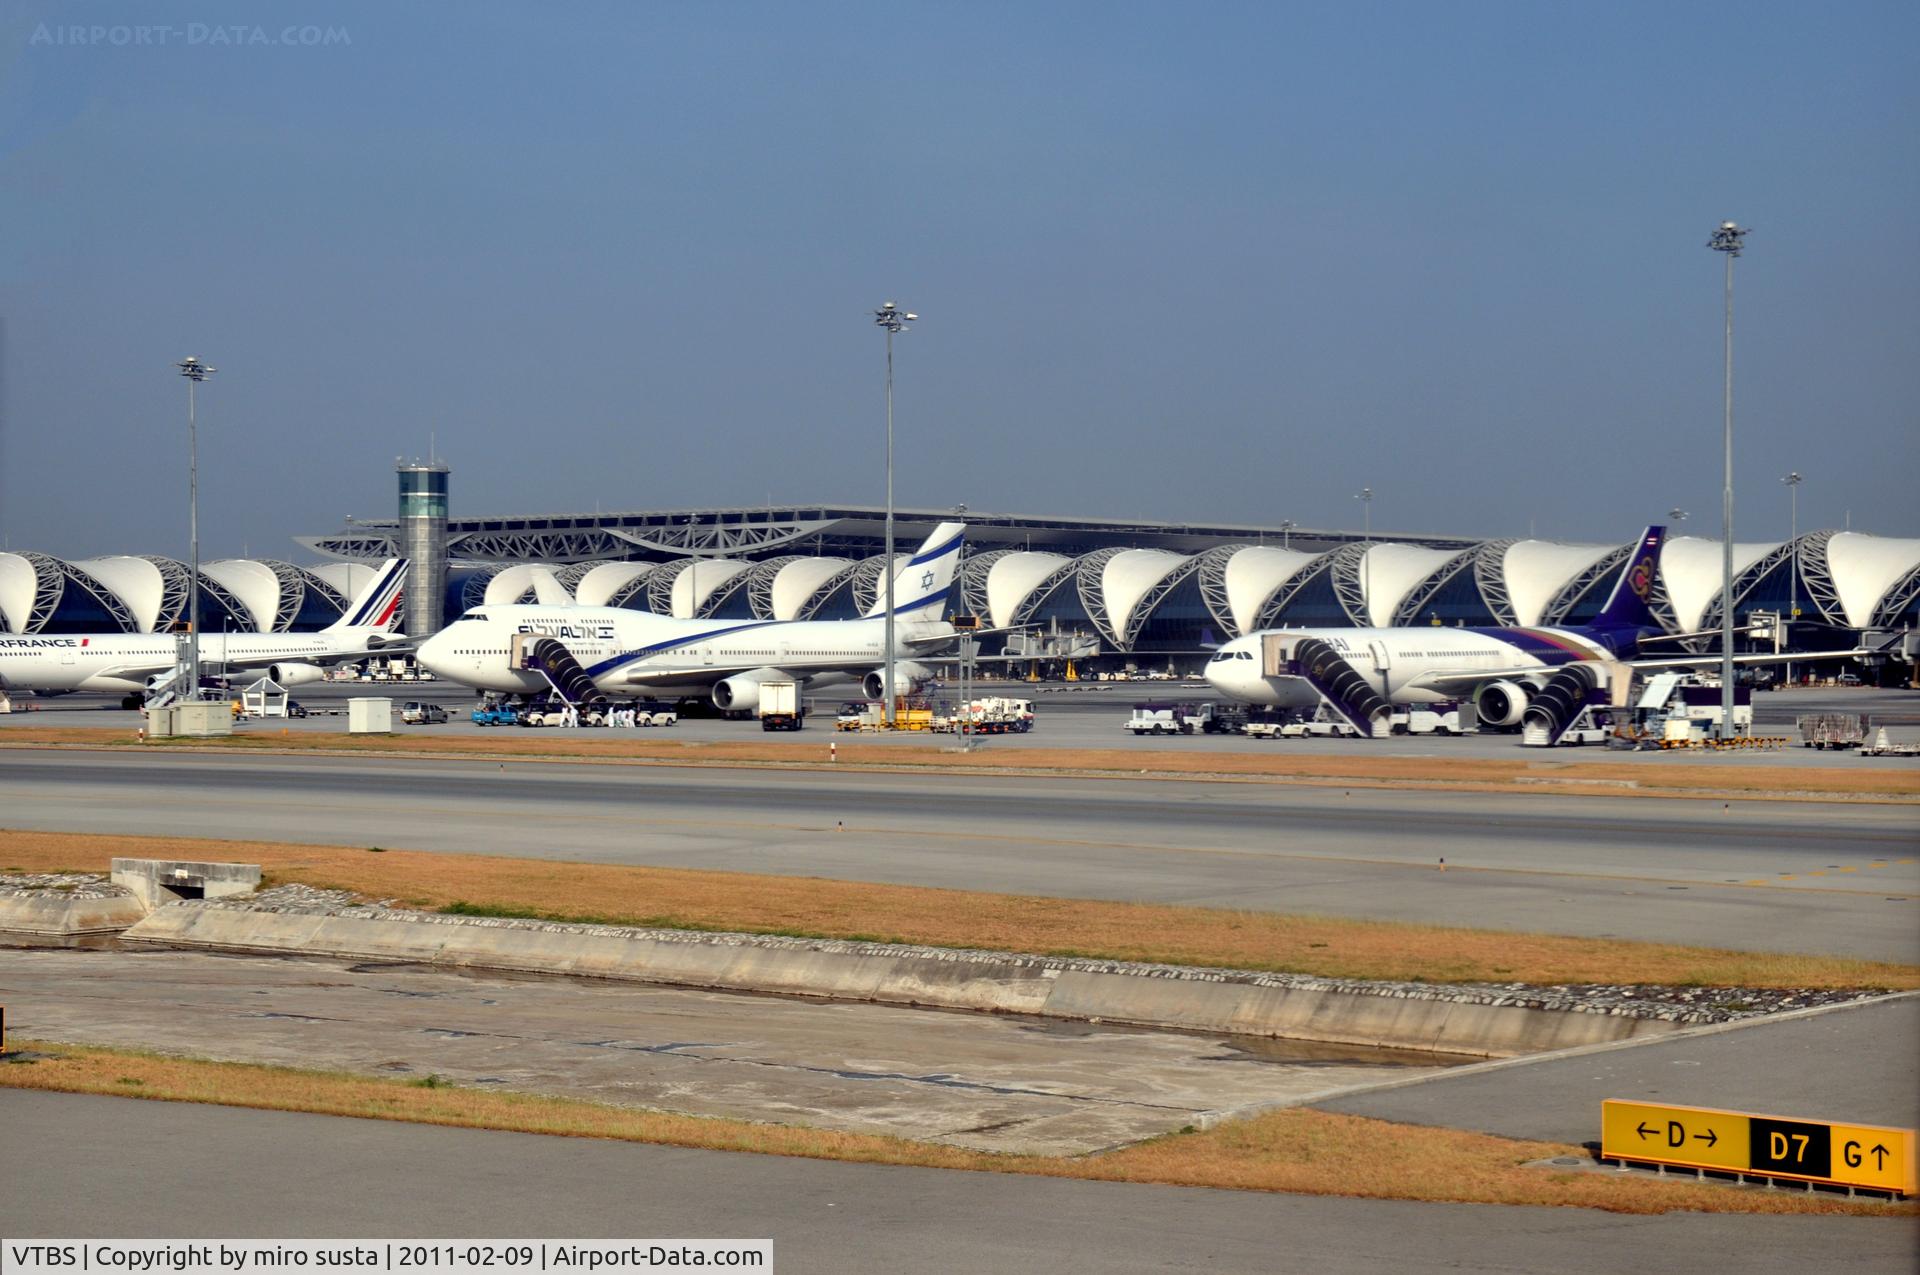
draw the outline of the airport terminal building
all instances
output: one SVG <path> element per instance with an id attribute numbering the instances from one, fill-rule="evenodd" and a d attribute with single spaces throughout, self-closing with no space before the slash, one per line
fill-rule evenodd
<path id="1" fill-rule="evenodd" d="M 896 513 L 896 553 L 905 554 L 940 521 L 958 516 L 968 523 L 968 546 L 952 607 L 997 628 L 1030 624 L 1104 657 L 1165 663 L 1255 629 L 1275 626 L 1577 624 L 1597 613 L 1630 545 L 1340 531 L 1297 527 L 1182 523 L 905 509 Z M 356 522 L 334 534 L 297 538 L 325 562 L 307 568 L 276 560 L 231 559 L 204 564 L 199 583 L 208 631 L 296 632 L 330 623 L 380 559 L 426 552 L 439 558 L 409 579 L 409 630 L 479 605 L 521 601 L 619 606 L 682 616 L 778 620 L 851 618 L 866 610 L 881 587 L 885 511 L 870 506 L 832 505 L 592 513 L 460 519 L 445 515 L 445 468 L 402 466 L 404 518 Z M 1799 608 L 1794 646 L 1810 650 L 1852 644 L 1861 631 L 1911 627 L 1920 621 L 1920 541 L 1821 529 L 1784 542 L 1736 545 L 1735 615 Z M 120 556 L 66 561 L 35 552 L 0 553 L 0 624 L 9 632 L 166 631 L 186 614 L 187 567 L 166 557 Z M 1718 540 L 1680 535 L 1665 544 L 1655 609 L 1674 632 L 1719 625 L 1721 564 Z M 441 497 L 430 508 L 417 489 L 432 480 Z"/>

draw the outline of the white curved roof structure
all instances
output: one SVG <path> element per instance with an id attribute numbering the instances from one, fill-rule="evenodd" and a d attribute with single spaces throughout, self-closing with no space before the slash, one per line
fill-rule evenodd
<path id="1" fill-rule="evenodd" d="M 20 554 L 0 553 L 0 632 L 21 633 L 25 631 L 30 621 L 38 589 L 38 575 L 32 563 Z"/>
<path id="2" fill-rule="evenodd" d="M 1224 578 L 1235 633 L 1245 634 L 1255 627 L 1258 615 L 1267 602 L 1303 568 L 1320 556 L 1313 553 L 1266 546 L 1253 546 L 1235 551 L 1225 567 Z"/>
<path id="3" fill-rule="evenodd" d="M 1680 537 L 1667 540 L 1661 550 L 1660 572 L 1680 630 L 1690 633 L 1699 630 L 1708 611 L 1719 598 L 1722 582 L 1722 545 L 1720 541 L 1698 537 Z M 1736 543 L 1733 547 L 1733 571 L 1738 599 L 1740 576 L 1758 560 L 1782 546 L 1778 543 Z"/>
<path id="4" fill-rule="evenodd" d="M 1501 570 L 1518 625 L 1535 626 L 1542 622 L 1546 609 L 1569 583 L 1615 551 L 1615 545 L 1570 544 L 1536 540 L 1517 541 L 1506 550 L 1501 563 Z"/>
<path id="5" fill-rule="evenodd" d="M 574 600 L 555 575 L 552 567 L 544 564 L 516 564 L 499 572 L 487 583 L 483 601 L 488 605 L 509 605 L 517 602 L 531 590 L 540 605 L 561 606 L 570 605 Z"/>
<path id="6" fill-rule="evenodd" d="M 750 569 L 751 563 L 741 559 L 698 559 L 679 573 L 672 583 L 672 615 L 679 618 L 691 618 L 697 615 L 697 608 L 706 604 L 716 591 L 735 577 Z M 699 591 L 697 597 L 693 591 L 697 584 Z"/>
<path id="7" fill-rule="evenodd" d="M 247 559 L 229 559 L 203 564 L 202 572 L 223 587 L 245 607 L 257 633 L 271 633 L 274 629 L 280 607 L 282 586 L 279 576 L 263 562 Z"/>
<path id="8" fill-rule="evenodd" d="M 1121 645 L 1129 645 L 1139 626 L 1135 613 L 1142 601 L 1159 585 L 1175 572 L 1193 560 L 1187 555 L 1155 549 L 1127 549 L 1113 555 L 1101 569 L 1100 594 L 1113 632 L 1121 637 Z"/>
<path id="9" fill-rule="evenodd" d="M 1390 626 L 1400 605 L 1421 581 L 1455 558 L 1455 552 L 1394 543 L 1377 543 L 1366 550 L 1355 568 L 1365 594 L 1366 615 L 1370 624 L 1377 627 Z"/>
<path id="10" fill-rule="evenodd" d="M 1031 551 L 1017 551 L 1005 555 L 995 562 L 989 571 L 986 586 L 989 613 L 993 627 L 1005 627 L 1012 624 L 1017 611 L 1034 588 L 1069 565 L 1074 559 L 1060 554 Z"/>
<path id="11" fill-rule="evenodd" d="M 125 556 L 111 556 L 73 561 L 72 565 L 99 583 L 118 598 L 133 617 L 136 632 L 149 633 L 154 630 L 165 596 L 165 584 L 159 568 L 144 558 Z"/>
<path id="12" fill-rule="evenodd" d="M 1848 624 L 1860 628 L 1872 627 L 1877 612 L 1890 589 L 1920 566 L 1920 540 L 1882 538 L 1861 533 L 1838 532 L 1827 540 L 1828 566 Z"/>
<path id="13" fill-rule="evenodd" d="M 607 562 L 593 567 L 581 576 L 574 590 L 575 601 L 584 606 L 604 606 L 627 586 L 651 573 L 657 564 L 646 562 Z"/>
<path id="14" fill-rule="evenodd" d="M 829 557 L 799 558 L 782 566 L 775 575 L 771 589 L 773 619 L 788 622 L 798 617 L 820 588 L 856 565 L 853 559 Z"/>
<path id="15" fill-rule="evenodd" d="M 378 564 L 368 562 L 348 561 L 327 562 L 311 568 L 312 572 L 350 601 L 374 581 L 378 571 Z"/>

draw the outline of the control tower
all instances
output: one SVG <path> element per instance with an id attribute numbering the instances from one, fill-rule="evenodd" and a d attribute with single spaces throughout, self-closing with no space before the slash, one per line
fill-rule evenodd
<path id="1" fill-rule="evenodd" d="M 397 465 L 399 501 L 399 547 L 410 563 L 404 590 L 404 632 L 414 639 L 424 639 L 443 627 L 447 572 L 449 466 L 436 459 L 425 462 L 400 460 Z"/>

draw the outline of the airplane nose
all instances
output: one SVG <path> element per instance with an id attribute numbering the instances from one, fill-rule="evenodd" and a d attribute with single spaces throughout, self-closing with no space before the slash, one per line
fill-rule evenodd
<path id="1" fill-rule="evenodd" d="M 443 662 L 451 640 L 450 632 L 444 630 L 421 643 L 415 653 L 416 662 L 438 676 L 446 676 Z"/>

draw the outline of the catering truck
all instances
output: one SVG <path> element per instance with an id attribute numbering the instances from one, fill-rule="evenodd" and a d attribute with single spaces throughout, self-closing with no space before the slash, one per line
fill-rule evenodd
<path id="1" fill-rule="evenodd" d="M 764 731 L 786 730 L 795 731 L 802 729 L 804 712 L 800 699 L 799 684 L 792 680 L 767 680 L 759 683 L 758 716 Z"/>

